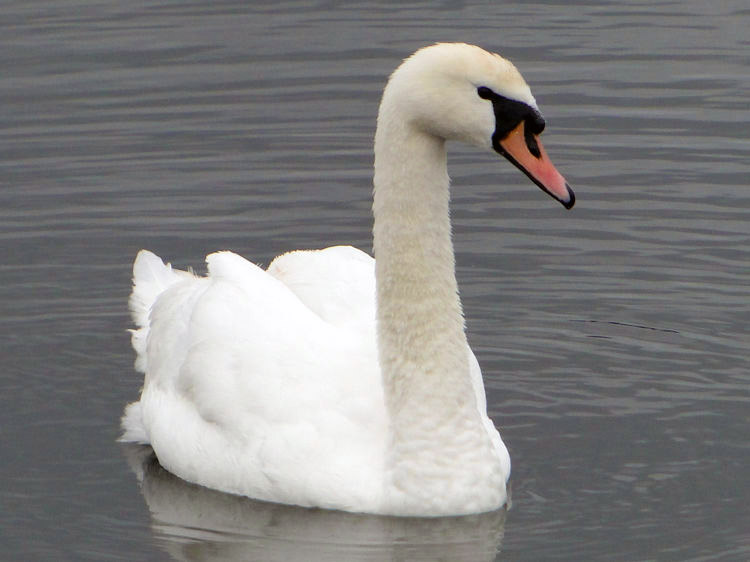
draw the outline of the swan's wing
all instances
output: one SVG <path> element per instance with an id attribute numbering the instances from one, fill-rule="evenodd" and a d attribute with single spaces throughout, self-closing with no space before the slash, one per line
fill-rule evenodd
<path id="1" fill-rule="evenodd" d="M 219 252 L 207 256 L 208 276 L 173 286 L 158 299 L 152 311 L 148 351 L 149 378 L 160 377 L 179 381 L 178 390 L 195 402 L 206 419 L 223 419 L 222 425 L 231 426 L 237 422 L 227 416 L 245 412 L 286 419 L 300 417 L 295 412 L 305 402 L 334 405 L 344 398 L 336 394 L 348 392 L 348 385 L 358 377 L 345 366 L 356 359 L 355 350 L 360 354 L 375 347 L 375 342 L 361 341 L 324 319 L 299 298 L 287 285 L 254 264 L 231 252 Z"/>
<path id="2" fill-rule="evenodd" d="M 321 250 L 289 252 L 276 258 L 268 267 L 268 273 L 285 284 L 300 300 L 323 319 L 337 326 L 374 326 L 375 310 L 375 289 L 374 260 L 371 256 L 350 246 L 336 246 Z"/>
<path id="3" fill-rule="evenodd" d="M 227 251 L 208 256 L 208 277 L 183 276 L 161 293 L 150 308 L 145 366 L 147 372 L 139 408 L 129 407 L 125 421 L 126 437 L 146 441 L 128 420 L 140 411 L 145 434 L 165 467 L 184 479 L 226 491 L 303 505 L 319 505 L 333 498 L 340 507 L 350 501 L 375 501 L 371 495 L 379 488 L 376 480 L 385 445 L 385 415 L 374 338 L 364 338 L 327 321 L 308 307 L 286 284 L 250 262 Z"/>
<path id="4" fill-rule="evenodd" d="M 510 474 L 510 459 L 508 452 L 496 427 L 493 421 L 488 415 L 487 411 L 486 394 L 480 366 L 476 357 L 470 347 L 469 350 L 470 377 L 476 398 L 478 410 L 484 426 L 496 452 L 500 460 L 504 467 L 506 474 Z"/>

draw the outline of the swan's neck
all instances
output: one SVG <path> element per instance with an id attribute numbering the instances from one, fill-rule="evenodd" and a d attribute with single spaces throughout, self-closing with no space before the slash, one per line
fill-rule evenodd
<path id="1" fill-rule="evenodd" d="M 420 478 L 420 490 L 435 494 L 446 479 L 456 479 L 454 460 L 465 469 L 466 463 L 489 454 L 489 442 L 480 418 L 469 372 L 469 360 L 461 304 L 458 296 L 449 212 L 449 185 L 445 140 L 409 127 L 399 118 L 385 119 L 381 108 L 375 144 L 374 213 L 374 249 L 376 264 L 378 350 L 388 412 L 391 420 L 389 458 L 395 487 L 409 488 L 409 480 Z M 425 478 L 436 482 L 436 491 L 425 485 Z"/>
<path id="2" fill-rule="evenodd" d="M 445 143 L 443 139 L 397 126 L 390 129 L 384 145 L 380 129 L 376 139 L 374 211 L 374 248 L 376 263 L 378 346 L 389 408 L 392 415 L 398 415 L 411 402 L 454 400 L 470 391 L 467 348 L 462 311 L 457 289 L 449 212 L 449 179 L 447 173 Z"/>

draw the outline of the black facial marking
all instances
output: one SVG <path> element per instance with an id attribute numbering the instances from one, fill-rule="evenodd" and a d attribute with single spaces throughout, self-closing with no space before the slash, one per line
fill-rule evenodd
<path id="1" fill-rule="evenodd" d="M 495 95 L 493 91 L 489 88 L 483 86 L 479 86 L 477 90 L 479 96 L 484 99 L 491 99 Z"/>
<path id="2" fill-rule="evenodd" d="M 504 154 L 500 142 L 523 121 L 524 125 L 524 137 L 529 151 L 538 159 L 541 155 L 535 136 L 541 134 L 545 127 L 545 121 L 538 111 L 525 103 L 507 98 L 496 93 L 489 88 L 484 86 L 477 87 L 477 93 L 482 99 L 486 99 L 492 102 L 496 121 L 496 127 L 492 137 L 493 146 L 497 152 Z"/>

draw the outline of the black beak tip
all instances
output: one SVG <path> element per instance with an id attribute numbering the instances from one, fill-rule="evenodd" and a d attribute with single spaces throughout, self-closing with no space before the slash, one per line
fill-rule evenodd
<path id="1" fill-rule="evenodd" d="M 567 201 L 561 201 L 561 202 L 565 208 L 569 210 L 570 209 L 575 205 L 576 200 L 575 195 L 573 191 L 567 183 L 566 182 L 566 187 L 568 194 L 569 197 Z"/>

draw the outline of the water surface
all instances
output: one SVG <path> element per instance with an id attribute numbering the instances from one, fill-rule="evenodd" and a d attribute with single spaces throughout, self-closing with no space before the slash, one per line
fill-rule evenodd
<path id="1" fill-rule="evenodd" d="M 3 370 L 0 374 L 0 536 L 7 559 L 70 560 L 395 559 L 520 560 L 744 560 L 750 557 L 748 306 L 749 174 L 750 11 L 744 2 L 535 2 L 279 3 L 263 8 L 240 2 L 61 1 L 4 2 L 0 15 L 0 298 Z M 544 146 L 579 195 L 576 207 L 567 213 L 499 158 L 457 146 L 451 152 L 455 245 L 469 337 L 484 371 L 490 411 L 511 451 L 513 508 L 506 514 L 432 522 L 334 514 L 240 500 L 186 485 L 160 470 L 146 451 L 116 444 L 122 406 L 137 397 L 141 380 L 132 367 L 126 304 L 133 256 L 145 246 L 181 267 L 201 268 L 204 254 L 228 248 L 264 264 L 284 250 L 350 243 L 370 251 L 371 142 L 377 105 L 387 74 L 412 50 L 439 39 L 473 42 L 511 57 L 527 78 L 548 122 Z"/>

